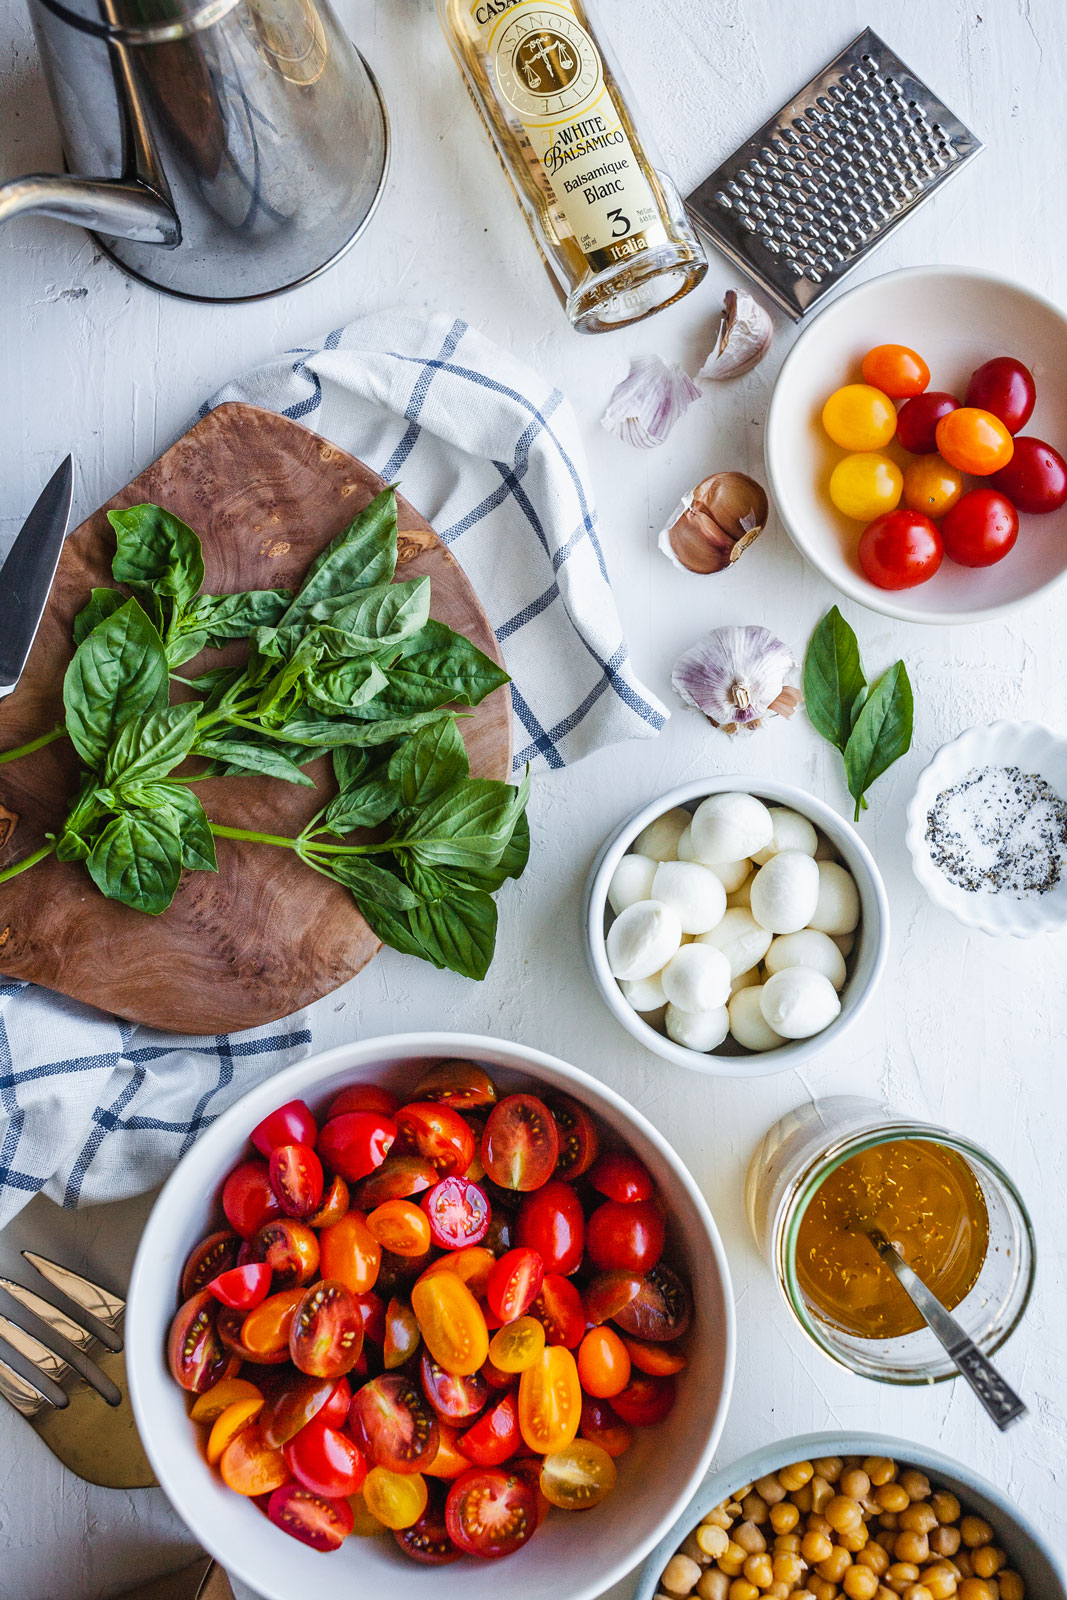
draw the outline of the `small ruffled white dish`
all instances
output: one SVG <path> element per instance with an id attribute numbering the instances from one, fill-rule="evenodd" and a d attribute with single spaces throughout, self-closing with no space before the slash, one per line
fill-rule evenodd
<path id="1" fill-rule="evenodd" d="M 991 935 L 1023 938 L 1067 929 L 1067 869 L 1057 885 L 1046 893 L 1019 898 L 1006 892 L 971 892 L 953 883 L 933 861 L 926 835 L 928 815 L 939 794 L 955 785 L 971 771 L 992 767 L 1018 767 L 1022 772 L 1039 774 L 1062 798 L 1067 799 L 1067 739 L 1036 723 L 1000 721 L 988 725 L 973 727 L 940 748 L 920 775 L 908 809 L 906 841 L 916 876 L 934 904 L 954 915 L 959 922 Z"/>

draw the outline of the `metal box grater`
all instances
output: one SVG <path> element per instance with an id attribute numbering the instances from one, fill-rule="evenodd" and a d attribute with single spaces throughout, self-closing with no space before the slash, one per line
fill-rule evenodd
<path id="1" fill-rule="evenodd" d="M 686 205 L 699 228 L 791 317 L 798 320 L 919 205 L 983 148 L 981 142 L 870 29 L 864 31 L 689 196 Z"/>

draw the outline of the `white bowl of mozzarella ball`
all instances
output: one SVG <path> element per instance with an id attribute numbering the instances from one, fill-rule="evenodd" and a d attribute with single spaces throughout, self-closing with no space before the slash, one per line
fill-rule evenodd
<path id="1" fill-rule="evenodd" d="M 587 949 L 594 978 L 610 1009 L 627 1030 L 652 1050 L 679 1065 L 723 1076 L 757 1076 L 800 1065 L 853 1022 L 879 982 L 887 954 L 889 927 L 885 889 L 873 858 L 852 826 L 813 795 L 770 781 L 735 777 L 689 783 L 636 812 L 600 851 L 587 884 Z"/>

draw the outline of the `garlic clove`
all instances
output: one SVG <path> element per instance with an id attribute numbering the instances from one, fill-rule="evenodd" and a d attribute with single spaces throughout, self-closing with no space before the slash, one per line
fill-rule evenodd
<path id="1" fill-rule="evenodd" d="M 718 381 L 743 375 L 757 365 L 769 349 L 773 333 L 772 321 L 766 310 L 745 292 L 730 289 L 726 293 L 715 346 L 698 374 L 698 381 Z"/>
<path id="2" fill-rule="evenodd" d="M 769 516 L 769 502 L 763 487 L 746 473 L 720 472 L 705 479 L 684 497 L 658 538 L 659 549 L 680 569 L 705 575 L 724 570 L 739 557 L 764 529 Z"/>
<path id="3" fill-rule="evenodd" d="M 628 375 L 616 387 L 601 420 L 604 430 L 638 448 L 651 448 L 662 444 L 676 422 L 702 392 L 679 365 L 665 363 L 658 355 L 633 358 Z"/>
<path id="4" fill-rule="evenodd" d="M 754 625 L 721 627 L 712 631 L 679 657 L 672 670 L 672 685 L 684 703 L 702 712 L 716 726 L 731 734 L 742 728 L 754 730 L 768 714 L 790 716 L 800 702 L 800 692 L 785 682 L 788 674 L 798 670 L 798 664 L 788 647 L 765 627 Z"/>

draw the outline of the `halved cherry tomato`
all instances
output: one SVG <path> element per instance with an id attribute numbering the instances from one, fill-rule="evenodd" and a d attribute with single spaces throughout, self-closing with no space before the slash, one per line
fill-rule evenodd
<path id="1" fill-rule="evenodd" d="M 420 1080 L 412 1097 L 414 1101 L 429 1101 L 447 1104 L 462 1110 L 495 1104 L 497 1097 L 497 1090 L 485 1069 L 479 1064 L 468 1060 L 456 1059 L 436 1063 Z"/>
<path id="2" fill-rule="evenodd" d="M 314 1146 L 317 1138 L 317 1124 L 308 1107 L 303 1101 L 298 1099 L 287 1103 L 273 1111 L 256 1126 L 251 1135 L 252 1144 L 263 1156 L 268 1157 L 276 1146 L 298 1143 Z"/>
<path id="3" fill-rule="evenodd" d="M 367 1462 L 357 1444 L 347 1435 L 316 1417 L 297 1433 L 284 1447 L 285 1458 L 291 1472 L 298 1482 L 314 1493 L 331 1498 L 342 1498 L 360 1491 L 367 1475 Z"/>
<path id="4" fill-rule="evenodd" d="M 582 1261 L 586 1235 L 586 1225 L 581 1203 L 571 1184 L 553 1179 L 523 1199 L 517 1216 L 516 1237 L 519 1244 L 536 1252 L 542 1259 L 545 1271 L 566 1276 L 575 1271 Z"/>
<path id="5" fill-rule="evenodd" d="M 421 1338 L 418 1322 L 408 1302 L 392 1297 L 388 1303 L 386 1311 L 386 1330 L 383 1350 L 384 1362 L 387 1371 L 403 1365 L 417 1351 Z"/>
<path id="6" fill-rule="evenodd" d="M 402 1474 L 393 1472 L 383 1466 L 376 1466 L 371 1469 L 364 1485 L 363 1496 L 367 1508 L 385 1527 L 395 1530 L 413 1526 L 424 1513 L 428 1500 L 428 1486 L 419 1472 Z"/>
<path id="7" fill-rule="evenodd" d="M 438 1451 L 432 1463 L 423 1470 L 430 1476 L 436 1478 L 450 1480 L 456 1478 L 469 1469 L 470 1463 L 457 1449 L 458 1429 L 439 1421 L 440 1439 Z"/>
<path id="8" fill-rule="evenodd" d="M 509 1391 L 479 1418 L 457 1441 L 457 1448 L 472 1464 L 480 1466 L 493 1466 L 502 1464 L 517 1452 L 522 1442 L 516 1398 Z"/>
<path id="9" fill-rule="evenodd" d="M 344 1179 L 338 1175 L 334 1175 L 323 1195 L 318 1209 L 306 1219 L 309 1226 L 318 1229 L 329 1226 L 338 1221 L 348 1212 L 350 1201 L 350 1195 L 348 1186 Z"/>
<path id="10" fill-rule="evenodd" d="M 200 1291 L 206 1288 L 212 1280 L 235 1265 L 240 1242 L 236 1234 L 228 1230 L 220 1230 L 208 1236 L 196 1245 L 185 1262 L 181 1279 L 180 1293 L 183 1300 L 187 1300 Z"/>
<path id="11" fill-rule="evenodd" d="M 946 555 L 954 562 L 972 568 L 991 566 L 1004 558 L 1015 545 L 1019 530 L 1019 517 L 1015 506 L 1003 493 L 993 488 L 979 488 L 966 493 L 945 518 L 940 529 Z"/>
<path id="12" fill-rule="evenodd" d="M 250 1310 L 265 1299 L 271 1287 L 272 1273 L 270 1266 L 265 1263 L 250 1263 L 244 1266 L 231 1268 L 218 1276 L 207 1286 L 214 1297 L 226 1306 L 240 1310 Z"/>
<path id="13" fill-rule="evenodd" d="M 238 1433 L 252 1422 L 263 1408 L 264 1401 L 262 1395 L 235 1400 L 214 1420 L 204 1453 L 210 1466 L 217 1464 L 225 1450 Z"/>
<path id="14" fill-rule="evenodd" d="M 586 1328 L 586 1318 L 581 1295 L 573 1283 L 560 1274 L 546 1274 L 540 1291 L 531 1308 L 532 1314 L 543 1324 L 548 1346 L 562 1346 L 571 1349 L 578 1347 Z"/>
<path id="15" fill-rule="evenodd" d="M 600 1445 L 614 1458 L 621 1456 L 633 1441 L 632 1430 L 623 1423 L 608 1401 L 587 1397 L 583 1402 L 579 1432 L 580 1436 Z"/>
<path id="16" fill-rule="evenodd" d="M 305 1292 L 295 1311 L 289 1331 L 290 1356 L 298 1370 L 315 1377 L 336 1378 L 352 1370 L 361 1354 L 363 1340 L 363 1322 L 354 1296 L 344 1283 L 337 1280 L 321 1280 Z"/>
<path id="17" fill-rule="evenodd" d="M 989 475 L 1006 466 L 1012 457 L 1014 447 L 1011 433 L 1000 419 L 987 410 L 965 405 L 949 413 L 938 424 L 936 430 L 936 449 L 948 463 L 962 471 L 978 476 Z"/>
<path id="18" fill-rule="evenodd" d="M 360 1111 L 372 1112 L 390 1118 L 400 1105 L 400 1099 L 386 1088 L 373 1084 L 354 1084 L 340 1091 L 331 1103 L 327 1112 L 327 1120 L 344 1113 Z"/>
<path id="19" fill-rule="evenodd" d="M 247 1497 L 255 1497 L 270 1494 L 290 1481 L 290 1474 L 282 1452 L 267 1445 L 257 1424 L 253 1423 L 240 1431 L 228 1445 L 220 1458 L 219 1469 L 224 1482 L 234 1491 Z"/>
<path id="20" fill-rule="evenodd" d="M 624 1389 L 631 1379 L 631 1360 L 621 1337 L 607 1326 L 593 1328 L 586 1333 L 578 1350 L 577 1361 L 579 1377 L 584 1391 L 593 1398 L 610 1399 Z"/>
<path id="21" fill-rule="evenodd" d="M 352 1395 L 351 1386 L 347 1377 L 343 1376 L 337 1379 L 326 1403 L 318 1413 L 320 1420 L 331 1427 L 340 1428 L 347 1420 Z"/>
<path id="22" fill-rule="evenodd" d="M 430 1484 L 428 1505 L 416 1522 L 408 1528 L 393 1530 L 393 1536 L 400 1550 L 411 1559 L 426 1565 L 439 1566 L 448 1564 L 461 1558 L 462 1553 L 452 1542 L 448 1534 L 445 1519 L 445 1492 L 442 1484 Z"/>
<path id="23" fill-rule="evenodd" d="M 936 429 L 941 419 L 960 407 L 960 402 L 948 392 L 928 391 L 905 402 L 897 415 L 897 437 L 900 444 L 912 454 L 927 455 L 936 451 Z"/>
<path id="24" fill-rule="evenodd" d="M 1067 462 L 1059 452 L 1043 441 L 1031 436 L 1018 436 L 1014 442 L 1015 447 L 1011 462 L 991 478 L 992 487 L 1007 495 L 1019 511 L 1031 514 L 1045 514 L 1060 509 L 1067 501 Z"/>
<path id="25" fill-rule="evenodd" d="M 420 1358 L 419 1374 L 423 1393 L 440 1421 L 451 1423 L 466 1423 L 474 1419 L 485 1406 L 488 1395 L 487 1381 L 481 1370 L 465 1375 L 450 1374 L 424 1349 Z"/>
<path id="26" fill-rule="evenodd" d="M 348 1400 L 344 1406 L 343 1414 L 338 1417 L 333 1398 L 343 1384 L 348 1391 L 347 1380 L 314 1379 L 297 1373 L 287 1377 L 271 1395 L 259 1419 L 259 1425 L 266 1443 L 275 1448 L 281 1448 L 314 1419 L 326 1421 L 330 1427 L 337 1427 L 348 1418 Z"/>
<path id="27" fill-rule="evenodd" d="M 211 1424 L 235 1401 L 252 1398 L 264 1398 L 259 1388 L 247 1380 L 239 1378 L 223 1378 L 209 1390 L 199 1395 L 190 1410 L 190 1419 L 198 1423 Z"/>
<path id="28" fill-rule="evenodd" d="M 467 1285 L 476 1298 L 484 1297 L 495 1260 L 491 1252 L 482 1246 L 471 1246 L 448 1252 L 434 1260 L 425 1269 L 421 1276 L 428 1277 L 443 1272 L 450 1272 L 460 1277 Z"/>
<path id="29" fill-rule="evenodd" d="M 526 1481 L 533 1491 L 537 1508 L 537 1527 L 541 1525 L 552 1508 L 540 1489 L 540 1477 L 543 1458 L 528 1452 L 524 1452 L 509 1460 L 508 1470 Z"/>
<path id="30" fill-rule="evenodd" d="M 323 1276 L 341 1281 L 354 1295 L 362 1295 L 373 1289 L 378 1278 L 381 1264 L 381 1247 L 367 1228 L 364 1218 L 359 1212 L 350 1211 L 339 1222 L 321 1230 L 319 1235 L 320 1265 Z"/>
<path id="31" fill-rule="evenodd" d="M 1033 411 L 1036 400 L 1036 388 L 1032 374 L 1020 361 L 1010 357 L 998 357 L 984 363 L 975 370 L 968 384 L 965 399 L 965 406 L 979 408 L 991 413 L 1004 423 L 1010 433 L 1014 435 L 1025 425 Z"/>
<path id="32" fill-rule="evenodd" d="M 405 1257 L 415 1257 L 425 1255 L 431 1245 L 431 1232 L 429 1220 L 421 1208 L 405 1198 L 385 1201 L 368 1214 L 366 1221 L 367 1229 L 383 1247 Z"/>
<path id="33" fill-rule="evenodd" d="M 386 1303 L 377 1292 L 364 1292 L 355 1296 L 357 1306 L 363 1325 L 365 1339 L 380 1347 L 384 1346 L 386 1331 Z"/>
<path id="34" fill-rule="evenodd" d="M 930 372 L 927 364 L 919 354 L 908 347 L 897 344 L 883 344 L 873 348 L 864 356 L 861 369 L 864 382 L 894 399 L 901 399 L 916 396 L 924 392 L 930 382 Z"/>
<path id="35" fill-rule="evenodd" d="M 354 1111 L 332 1117 L 324 1124 L 319 1137 L 318 1152 L 325 1166 L 351 1183 L 361 1180 L 383 1163 L 396 1138 L 396 1125 L 390 1118 L 376 1112 Z"/>
<path id="36" fill-rule="evenodd" d="M 497 1258 L 514 1246 L 515 1218 L 501 1207 L 494 1205 L 489 1227 L 482 1244 Z M 489 1180 L 484 1179 L 480 1185 L 488 1190 Z"/>
<path id="37" fill-rule="evenodd" d="M 585 1321 L 591 1325 L 599 1325 L 616 1318 L 641 1292 L 644 1282 L 643 1276 L 625 1271 L 610 1271 L 596 1276 L 587 1286 L 582 1297 L 582 1305 Z"/>
<path id="38" fill-rule="evenodd" d="M 414 1154 L 390 1154 L 383 1163 L 354 1187 L 351 1197 L 353 1205 L 361 1209 L 369 1210 L 388 1200 L 409 1197 L 426 1191 L 438 1181 L 436 1169 L 427 1161 Z"/>
<path id="39" fill-rule="evenodd" d="M 249 1239 L 264 1222 L 281 1215 L 281 1207 L 270 1185 L 268 1164 L 265 1160 L 254 1158 L 241 1163 L 231 1171 L 224 1183 L 222 1194 L 223 1209 L 230 1224 L 242 1238 Z"/>
<path id="40" fill-rule="evenodd" d="M 518 1373 L 507 1372 L 495 1365 L 491 1358 L 487 1358 L 481 1370 L 490 1389 L 496 1391 L 503 1391 L 517 1387 Z M 540 1330 L 543 1338 L 543 1331 L 534 1319 L 530 1319 Z"/>
<path id="41" fill-rule="evenodd" d="M 634 1426 L 650 1426 L 662 1421 L 672 1409 L 676 1394 L 676 1383 L 672 1376 L 657 1377 L 638 1373 L 625 1389 L 613 1397 L 612 1404 L 624 1423 Z"/>
<path id="42" fill-rule="evenodd" d="M 452 1175 L 441 1180 L 424 1196 L 420 1203 L 428 1219 L 433 1243 L 440 1248 L 451 1250 L 478 1244 L 488 1230 L 491 1213 L 489 1202 L 483 1188 L 463 1177 Z"/>
<path id="43" fill-rule="evenodd" d="M 490 1308 L 504 1325 L 524 1316 L 540 1292 L 545 1273 L 545 1262 L 535 1249 L 519 1247 L 508 1252 L 496 1261 L 490 1274 L 486 1290 L 486 1297 Z"/>
<path id="44" fill-rule="evenodd" d="M 526 1192 L 537 1189 L 551 1177 L 559 1158 L 559 1134 L 554 1118 L 543 1101 L 529 1094 L 514 1094 L 507 1097 L 494 1106 L 488 1117 L 481 1147 L 481 1156 L 487 1175 L 504 1189 Z"/>
<path id="45" fill-rule="evenodd" d="M 218 1300 L 206 1288 L 186 1300 L 175 1315 L 169 1331 L 167 1350 L 169 1368 L 176 1382 L 187 1391 L 200 1394 L 213 1387 L 224 1374 L 229 1361 L 229 1356 L 217 1329 Z"/>
<path id="46" fill-rule="evenodd" d="M 522 1435 L 530 1450 L 542 1455 L 561 1449 L 576 1436 L 580 1420 L 582 1393 L 575 1359 L 570 1350 L 562 1346 L 548 1346 L 535 1363 L 520 1375 L 518 1409 Z"/>
<path id="47" fill-rule="evenodd" d="M 418 1320 L 424 1341 L 432 1358 L 448 1372 L 457 1375 L 468 1375 L 477 1371 L 488 1356 L 488 1331 L 482 1310 L 468 1287 L 454 1274 L 442 1273 L 420 1279 L 412 1289 L 412 1308 Z"/>
<path id="48" fill-rule="evenodd" d="M 506 1377 L 520 1373 L 537 1360 L 546 1343 L 545 1328 L 535 1316 L 525 1315 L 504 1326 L 494 1334 L 489 1347 L 489 1364 Z"/>
<path id="49" fill-rule="evenodd" d="M 396 1148 L 398 1153 L 414 1154 L 432 1164 L 440 1177 L 464 1173 L 469 1166 L 475 1152 L 474 1134 L 458 1112 L 447 1105 L 428 1101 L 411 1103 L 399 1108 L 395 1117 L 397 1131 Z"/>
<path id="50" fill-rule="evenodd" d="M 930 518 L 919 512 L 899 509 L 875 518 L 863 531 L 858 546 L 858 562 L 868 580 L 879 588 L 890 590 L 906 589 L 928 581 L 938 570 L 943 560 L 943 543 L 937 528 Z"/>
<path id="51" fill-rule="evenodd" d="M 615 1323 L 623 1332 L 649 1342 L 667 1342 L 679 1338 L 688 1328 L 692 1315 L 692 1302 L 688 1288 L 672 1269 L 659 1262 L 645 1277 L 636 1296 L 613 1316 Z"/>
<path id="52" fill-rule="evenodd" d="M 381 1537 L 390 1531 L 370 1512 L 362 1492 L 348 1498 L 348 1504 L 353 1514 L 353 1535 L 360 1538 Z"/>
<path id="53" fill-rule="evenodd" d="M 688 1363 L 688 1357 L 681 1351 L 672 1345 L 651 1343 L 629 1336 L 623 1336 L 623 1342 L 635 1369 L 652 1376 L 671 1376 L 684 1369 Z"/>
<path id="54" fill-rule="evenodd" d="M 320 1238 L 307 1224 L 291 1219 L 281 1219 L 264 1224 L 256 1233 L 251 1242 L 252 1261 L 266 1264 L 273 1274 L 274 1289 L 279 1290 L 309 1283 L 317 1273 L 320 1263 Z"/>
<path id="55" fill-rule="evenodd" d="M 288 1354 L 290 1328 L 297 1308 L 304 1294 L 303 1288 L 298 1286 L 273 1294 L 245 1316 L 241 1325 L 240 1336 L 244 1348 L 250 1352 L 255 1360 L 274 1360 L 282 1353 Z"/>
<path id="56" fill-rule="evenodd" d="M 947 513 L 959 500 L 963 492 L 963 479 L 958 469 L 949 466 L 936 453 L 917 458 L 904 469 L 903 501 L 906 508 L 922 513 L 937 521 Z"/>
<path id="57" fill-rule="evenodd" d="M 599 1136 L 595 1121 L 587 1109 L 571 1097 L 557 1094 L 548 1101 L 549 1107 L 557 1125 L 560 1149 L 555 1171 L 556 1178 L 572 1180 L 586 1173 L 596 1160 L 599 1147 Z"/>
<path id="58" fill-rule="evenodd" d="M 646 1167 L 632 1154 L 620 1152 L 606 1152 L 596 1162 L 589 1173 L 589 1181 L 596 1190 L 611 1200 L 622 1203 L 632 1203 L 652 1199 L 654 1192 L 653 1181 Z"/>
<path id="59" fill-rule="evenodd" d="M 288 1216 L 300 1218 L 306 1217 L 317 1211 L 322 1201 L 324 1182 L 322 1164 L 314 1149 L 308 1144 L 275 1145 L 269 1159 L 269 1181 L 282 1209 Z"/>
<path id="60" fill-rule="evenodd" d="M 539 1521 L 537 1502 L 533 1488 L 525 1477 L 496 1467 L 470 1469 L 452 1484 L 446 1502 L 446 1528 L 452 1541 L 463 1553 L 491 1559 L 510 1555 L 523 1546 L 535 1532 Z"/>
<path id="61" fill-rule="evenodd" d="M 247 1362 L 267 1366 L 278 1366 L 288 1362 L 288 1347 L 285 1343 L 271 1353 L 261 1349 L 253 1350 L 244 1345 L 242 1335 L 243 1323 L 250 1314 L 218 1304 L 217 1332 L 231 1359 L 241 1363 Z"/>
<path id="62" fill-rule="evenodd" d="M 545 1457 L 540 1476 L 540 1489 L 551 1504 L 569 1511 L 586 1510 L 600 1503 L 611 1493 L 616 1484 L 617 1470 L 609 1452 L 597 1443 L 579 1438 L 572 1441 L 565 1449 Z"/>
<path id="63" fill-rule="evenodd" d="M 337 1550 L 352 1531 L 354 1515 L 345 1500 L 329 1499 L 298 1485 L 286 1485 L 277 1489 L 271 1494 L 267 1509 L 268 1518 L 284 1532 L 316 1550 L 323 1552 Z"/>
<path id="64" fill-rule="evenodd" d="M 410 1257 L 398 1255 L 383 1248 L 379 1276 L 376 1286 L 378 1293 L 386 1299 L 396 1296 L 408 1297 L 411 1286 L 431 1262 L 433 1252 L 429 1250 L 420 1256 Z"/>
<path id="65" fill-rule="evenodd" d="M 623 1203 L 605 1201 L 589 1217 L 586 1234 L 586 1254 L 593 1265 L 601 1270 L 618 1270 L 644 1274 L 659 1261 L 665 1242 L 665 1225 L 663 1217 L 654 1201 Z"/>

